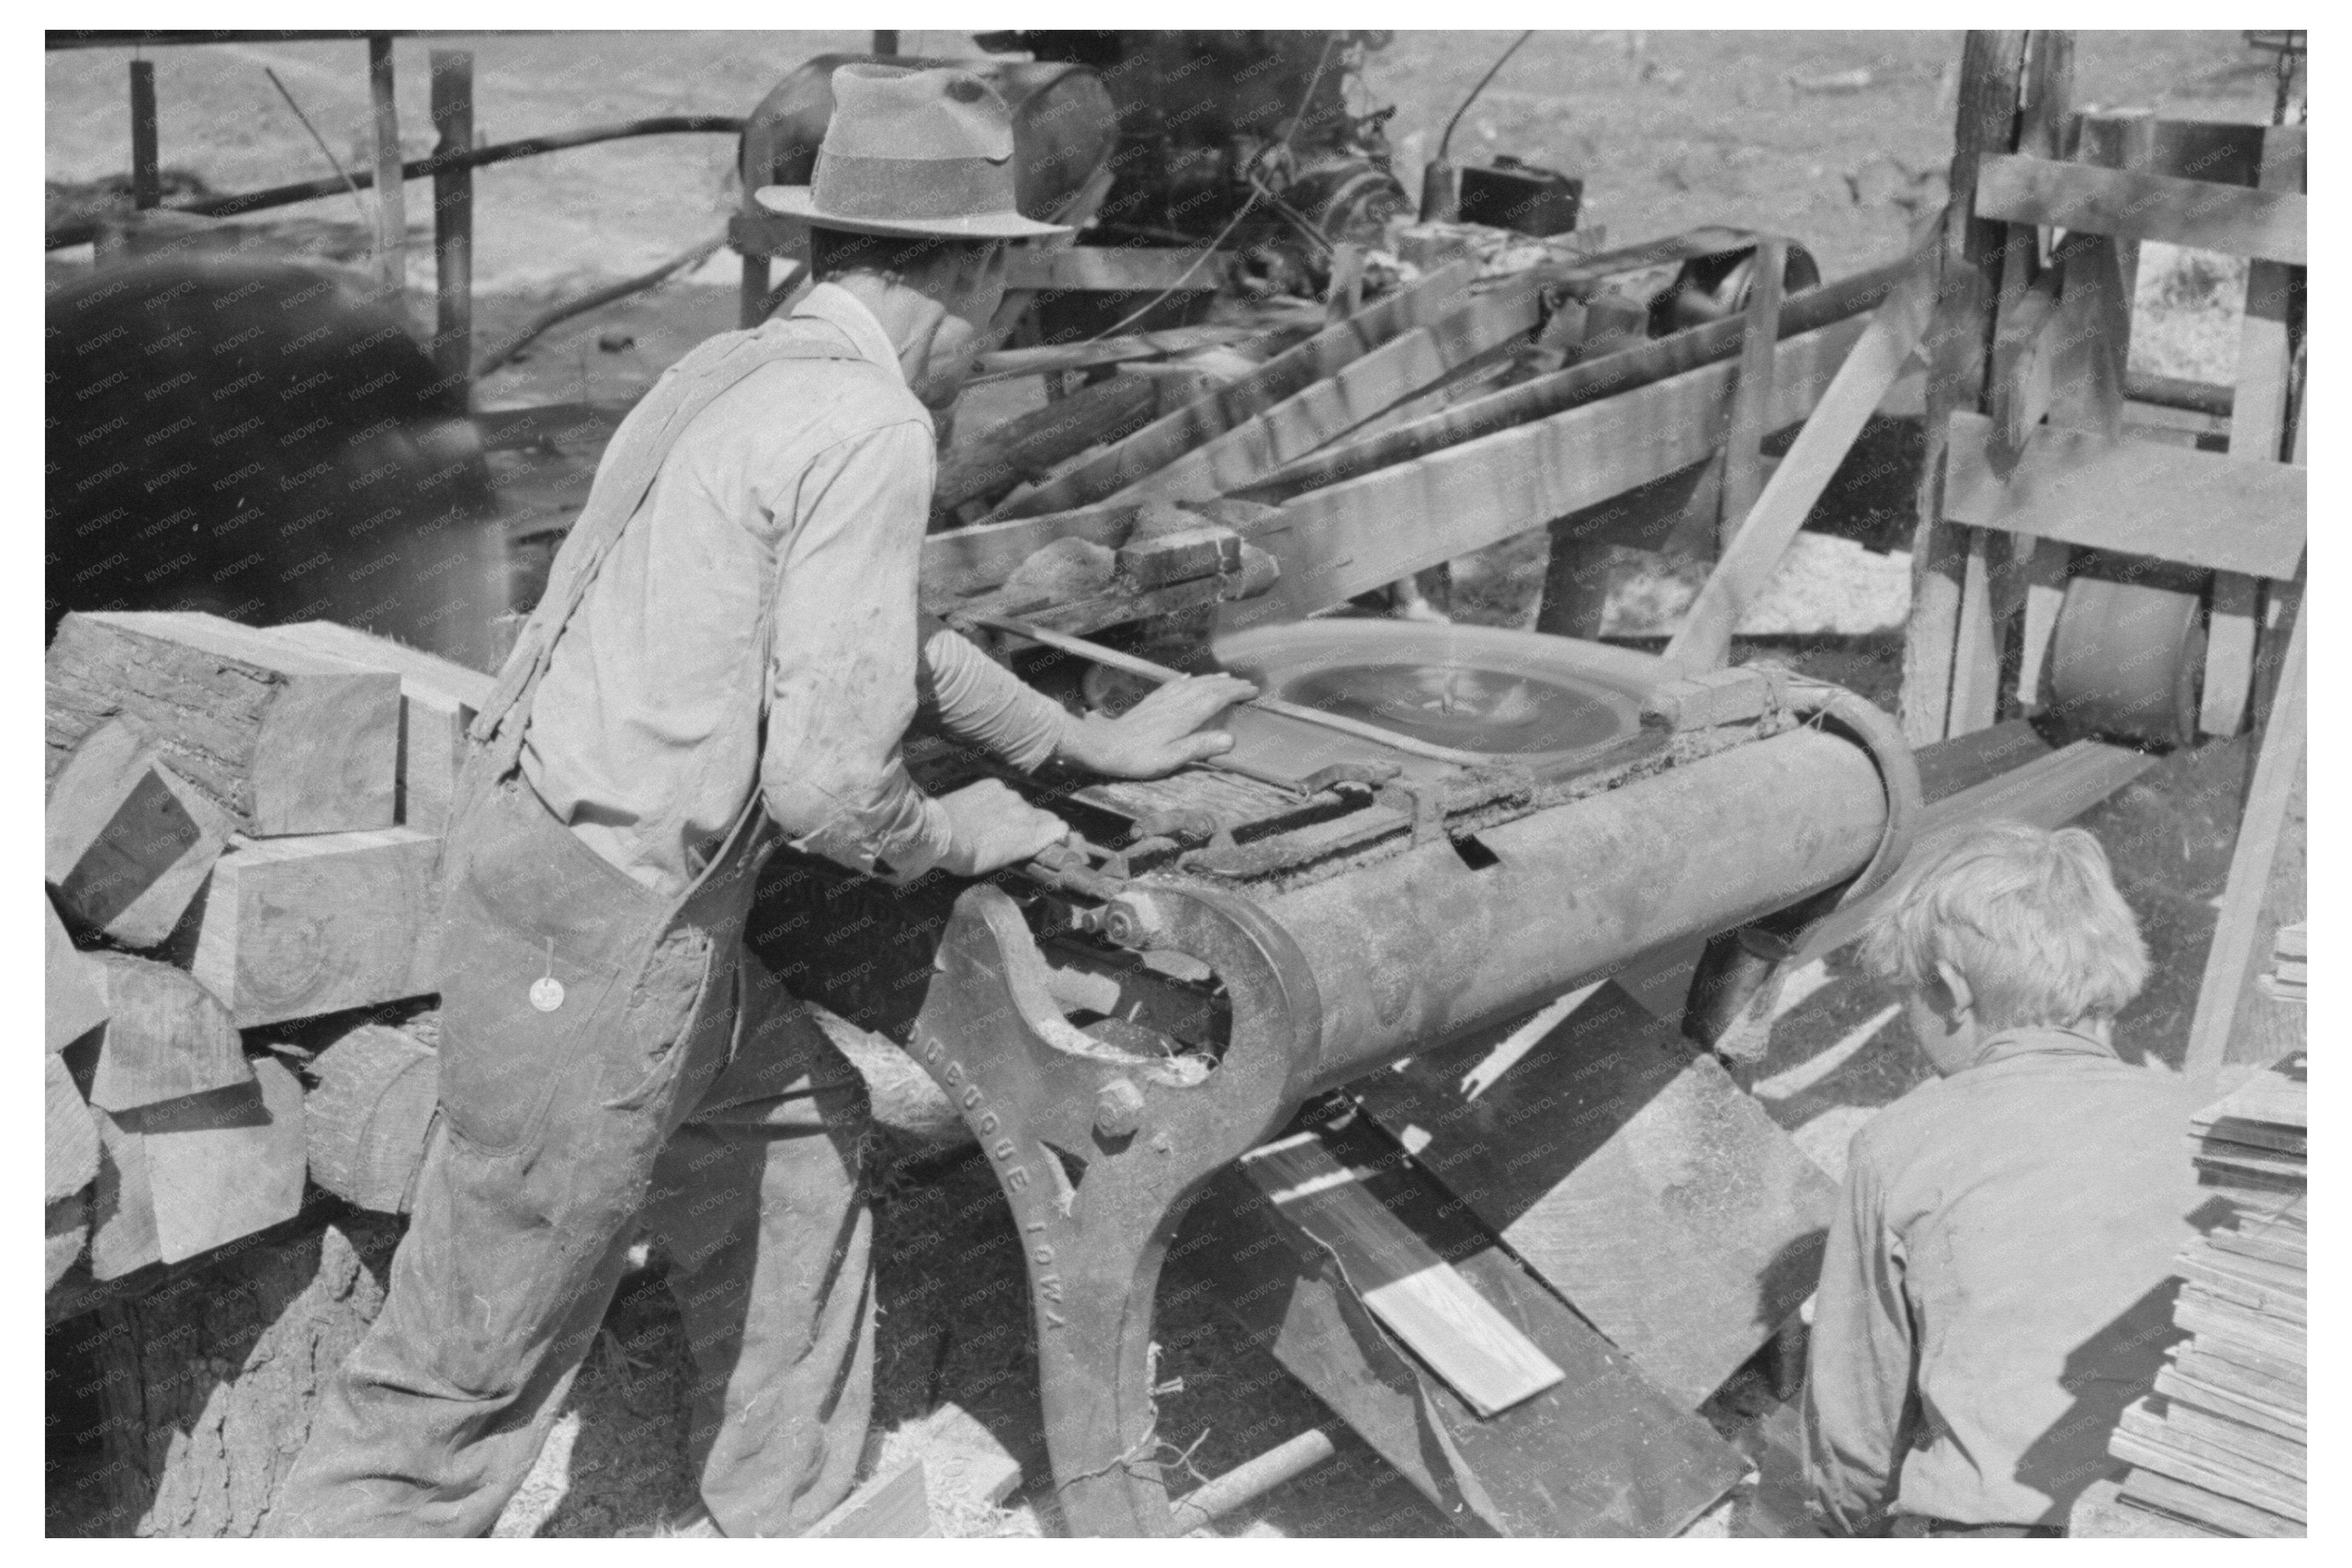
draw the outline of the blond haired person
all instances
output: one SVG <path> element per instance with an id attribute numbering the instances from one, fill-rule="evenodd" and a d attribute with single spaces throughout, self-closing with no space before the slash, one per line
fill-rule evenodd
<path id="1" fill-rule="evenodd" d="M 1854 1138 L 1817 1299 L 1804 1406 L 1807 1476 L 1825 1525 L 1842 1534 L 2056 1535 L 2080 1490 L 2116 1468 L 2105 1449 L 2120 1408 L 2148 1387 L 2172 1331 L 2169 1276 L 2196 1199 L 2184 1142 L 2186 1107 L 2179 1078 L 2120 1061 L 2112 1047 L 2113 1019 L 2145 984 L 2149 961 L 2097 841 L 2085 832 L 2004 823 L 1977 828 L 1942 847 L 1874 922 L 1863 946 L 1865 964 L 1902 990 L 1917 1045 L 1937 1076 L 1879 1113 Z"/>

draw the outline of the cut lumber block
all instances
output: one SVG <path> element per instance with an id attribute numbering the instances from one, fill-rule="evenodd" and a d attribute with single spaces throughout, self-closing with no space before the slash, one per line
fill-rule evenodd
<path id="1" fill-rule="evenodd" d="M 78 1191 L 64 1197 L 51 1200 L 45 1206 L 45 1290 L 55 1286 L 81 1257 L 89 1239 L 89 1202 L 84 1193 Z"/>
<path id="2" fill-rule="evenodd" d="M 239 1028 L 427 994 L 437 988 L 435 965 L 439 906 L 439 837 L 398 826 L 377 831 L 236 842 L 215 866 L 186 960 L 193 973 L 226 1004 Z"/>
<path id="3" fill-rule="evenodd" d="M 1475 264 L 1465 260 L 1442 268 L 1408 288 L 1322 331 L 1197 402 L 1160 419 L 992 514 L 992 521 L 1056 512 L 1100 501 L 1265 408 L 1289 397 L 1404 331 L 1439 318 L 1459 298 L 1475 276 Z"/>
<path id="4" fill-rule="evenodd" d="M 100 1144 L 89 1107 L 61 1057 L 46 1056 L 44 1162 L 46 1201 L 53 1204 L 78 1192 L 94 1181 L 99 1172 Z"/>
<path id="5" fill-rule="evenodd" d="M 89 1099 L 100 1110 L 118 1113 L 170 1100 L 251 1082 L 252 1077 L 235 1023 L 220 1001 L 192 974 L 170 964 L 118 953 L 90 954 L 105 984 L 110 1015 L 96 1050 Z"/>
<path id="6" fill-rule="evenodd" d="M 1265 595 L 1221 608 L 1219 631 L 1293 619 L 1628 491 L 1709 458 L 1733 384 L 1737 365 L 1718 363 L 1305 493 L 1283 502 L 1275 520 L 1251 531 L 1250 539 L 1281 562 L 1281 578 Z M 1807 417 L 1864 329 L 1863 320 L 1852 319 L 1780 341 L 1767 426 L 1783 429 Z M 1418 520 L 1412 530 L 1393 526 L 1399 516 Z"/>
<path id="7" fill-rule="evenodd" d="M 2222 571 L 2276 578 L 2293 577 L 2305 547 L 2307 474 L 2299 468 L 2138 441 L 2109 441 L 2092 434 L 2045 426 L 2035 430 L 2006 485 L 1992 473 L 1986 449 L 1993 427 L 1989 418 L 1962 410 L 1949 420 L 1949 475 L 1944 501 L 1946 520 Z"/>
<path id="8" fill-rule="evenodd" d="M 396 823 L 423 832 L 440 833 L 446 826 L 456 780 L 465 757 L 465 731 L 496 684 L 494 677 L 425 651 L 333 622 L 314 621 L 268 628 L 267 635 L 296 649 L 394 674 L 399 680 L 402 704 L 395 814 Z"/>
<path id="9" fill-rule="evenodd" d="M 809 1538 L 937 1538 L 942 1535 L 931 1513 L 923 1461 L 918 1458 L 867 1481 L 808 1531 Z"/>
<path id="10" fill-rule="evenodd" d="M 310 1067 L 317 1082 L 305 1103 L 305 1132 L 310 1173 L 319 1185 L 359 1208 L 390 1214 L 407 1212 L 411 1187 L 423 1161 L 428 1131 L 437 1106 L 438 1062 L 436 1051 L 410 1033 L 381 1025 L 364 1024 L 344 1035 L 320 1053 Z"/>
<path id="11" fill-rule="evenodd" d="M 68 752 L 50 784 L 45 809 L 45 878 L 61 909 L 79 924 L 129 948 L 152 947 L 173 931 L 225 846 L 233 825 L 225 812 L 163 764 L 141 725 L 120 716 L 97 725 Z"/>
<path id="12" fill-rule="evenodd" d="M 1483 1418 L 1510 1408 L 1561 1381 L 1565 1374 L 1446 1263 L 1366 1192 L 1352 1173 L 1331 1158 L 1316 1133 L 1307 1132 L 1264 1146 L 1243 1156 L 1242 1166 L 1274 1205 L 1277 1214 L 1333 1250 L 1351 1284 L 1372 1312 Z"/>
<path id="13" fill-rule="evenodd" d="M 2307 262 L 2307 202 L 2299 195 L 2010 154 L 1986 157 L 1978 167 L 1974 210 L 1977 217 L 2171 244 L 2299 266 Z"/>
<path id="14" fill-rule="evenodd" d="M 90 1260 L 92 1277 L 104 1281 L 157 1262 L 176 1263 L 290 1218 L 299 1211 L 305 1169 L 301 1086 L 289 1070 L 271 1058 L 256 1058 L 252 1083 L 113 1114 L 97 1113 L 104 1153 L 97 1185 Z"/>
<path id="15" fill-rule="evenodd" d="M 1782 556 L 1869 418 L 1916 350 L 1932 301 L 1929 274 L 1923 267 L 1910 274 L 1881 304 L 1807 415 L 1804 426 L 1727 546 L 1665 651 L 1665 658 L 1691 671 L 1716 668 L 1723 662 L 1740 616 L 1769 582 Z"/>
<path id="16" fill-rule="evenodd" d="M 103 978 L 95 971 L 89 957 L 74 949 L 55 910 L 45 897 L 46 958 L 45 970 L 45 1026 L 47 1050 L 53 1055 L 105 1022 L 108 1012 Z"/>
<path id="17" fill-rule="evenodd" d="M 905 1436 L 924 1469 L 926 1489 L 938 1509 L 953 1516 L 958 1510 L 973 1511 L 1001 1506 L 1019 1487 L 1023 1478 L 1023 1465 L 997 1436 L 962 1407 L 951 1402 L 941 1406 Z"/>
<path id="18" fill-rule="evenodd" d="M 1710 1057 L 1696 1052 L 1612 982 L 1475 1097 L 1463 1085 L 1486 1047 L 1433 1052 L 1353 1086 L 1375 1120 L 1643 1372 L 1687 1408 L 1696 1408 L 1778 1328 L 1812 1289 L 1835 1187 Z"/>
<path id="19" fill-rule="evenodd" d="M 87 732 L 120 712 L 142 723 L 172 769 L 227 813 L 242 831 L 257 837 L 346 831 L 394 825 L 401 692 L 396 676 L 291 649 L 259 631 L 198 612 L 110 612 L 68 615 L 47 655 L 49 773 Z"/>

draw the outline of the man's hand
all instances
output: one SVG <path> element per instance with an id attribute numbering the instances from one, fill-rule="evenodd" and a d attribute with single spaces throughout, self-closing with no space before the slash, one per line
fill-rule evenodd
<path id="1" fill-rule="evenodd" d="M 1064 758 L 1076 765 L 1110 777 L 1148 778 L 1161 776 L 1187 764 L 1230 751 L 1234 742 L 1229 732 L 1202 730 L 1234 705 L 1256 696 L 1256 688 L 1234 676 L 1219 674 L 1186 677 L 1163 685 L 1118 719 L 1094 713 L 1072 727 L 1061 748 Z"/>
<path id="2" fill-rule="evenodd" d="M 1058 817 L 1031 806 L 1003 782 L 989 778 L 940 797 L 952 825 L 949 847 L 937 865 L 956 876 L 973 877 L 1030 858 L 1051 845 L 1066 841 L 1070 830 Z"/>

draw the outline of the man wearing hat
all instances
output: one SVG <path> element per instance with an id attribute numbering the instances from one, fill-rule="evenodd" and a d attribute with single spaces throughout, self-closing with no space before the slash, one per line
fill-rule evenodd
<path id="1" fill-rule="evenodd" d="M 1065 826 L 992 781 L 932 799 L 908 778 L 898 746 L 920 703 L 948 731 L 1028 769 L 1051 757 L 1113 776 L 1155 776 L 1231 745 L 1199 728 L 1253 690 L 1222 675 L 1170 684 L 1121 719 L 1075 718 L 917 610 L 917 571 L 935 468 L 930 409 L 951 403 L 1003 293 L 1003 241 L 1064 231 L 1016 213 L 1008 111 L 971 73 L 850 64 L 835 73 L 835 107 L 810 187 L 761 190 L 762 205 L 809 222 L 814 289 L 789 319 L 711 340 L 668 370 L 616 433 L 537 607 L 478 719 L 444 849 L 439 1109 L 379 1317 L 331 1384 L 268 1526 L 274 1534 L 484 1534 L 524 1479 L 601 1321 L 641 1222 L 661 1237 L 697 1371 L 690 1442 L 709 1533 L 800 1533 L 849 1492 L 867 1428 L 874 1346 L 869 1216 L 857 1191 L 866 1100 L 856 1074 L 741 941 L 758 868 L 776 841 L 892 880 L 989 872 L 1063 839 Z"/>

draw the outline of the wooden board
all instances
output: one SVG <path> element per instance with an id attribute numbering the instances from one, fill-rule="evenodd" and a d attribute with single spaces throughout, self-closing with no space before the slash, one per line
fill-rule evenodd
<path id="1" fill-rule="evenodd" d="M 1539 1275 L 1686 1408 L 1697 1406 L 1792 1313 L 1814 1286 L 1834 1187 L 1713 1059 L 1694 1050 L 1612 983 L 1604 986 L 1482 1093 L 1465 1094 L 1464 1080 L 1480 1053 L 1434 1052 L 1352 1085 L 1375 1120 Z"/>
<path id="2" fill-rule="evenodd" d="M 917 1458 L 868 1480 L 806 1532 L 809 1538 L 937 1538 L 942 1535 L 931 1513 L 923 1460 Z"/>
<path id="3" fill-rule="evenodd" d="M 2193 1405 L 2248 1427 L 2300 1443 L 2307 1441 L 2308 1430 L 2305 1412 L 2292 1409 L 2191 1376 L 2176 1364 L 2159 1369 L 2153 1387 L 2178 1406 Z"/>
<path id="4" fill-rule="evenodd" d="M 1017 482 L 1034 479 L 1097 442 L 1122 437 L 1164 412 L 1161 380 L 1121 374 L 1003 423 L 941 461 L 932 497 L 933 514 L 944 514 L 965 502 L 1003 491 Z"/>
<path id="5" fill-rule="evenodd" d="M 1978 168 L 1974 212 L 1979 217 L 2147 240 L 2295 265 L 2306 264 L 2308 205 L 2301 195 L 2008 154 L 1986 157 Z"/>
<path id="6" fill-rule="evenodd" d="M 1736 364 L 1720 363 L 1303 494 L 1283 503 L 1276 520 L 1254 531 L 1253 541 L 1281 561 L 1283 576 L 1267 594 L 1221 609 L 1220 631 L 1293 619 L 1609 499 L 1708 458 L 1736 374 Z M 1864 327 L 1858 318 L 1784 340 L 1780 343 L 1769 424 L 1777 430 L 1803 420 Z"/>
<path id="7" fill-rule="evenodd" d="M 95 1180 L 99 1171 L 100 1144 L 89 1108 L 62 1058 L 54 1054 L 45 1057 L 45 1100 L 44 1142 L 45 1201 L 54 1204 L 77 1193 Z"/>
<path id="8" fill-rule="evenodd" d="M 177 924 L 226 844 L 232 826 L 226 814 L 167 767 L 137 722 L 119 716 L 99 724 L 77 743 L 50 781 L 45 809 L 45 879 L 60 908 L 83 929 L 96 931 L 125 948 L 145 948 L 162 942 Z"/>
<path id="9" fill-rule="evenodd" d="M 1745 313 L 1739 368 L 1725 443 L 1724 477 L 1719 500 L 1719 542 L 1727 546 L 1756 501 L 1765 481 L 1759 449 L 1765 432 L 1761 425 L 1768 408 L 1786 267 L 1787 240 L 1776 236 L 1761 237 L 1753 261 L 1749 301 Z"/>
<path id="10" fill-rule="evenodd" d="M 2264 1480 L 2238 1467 L 2182 1451 L 2167 1444 L 2155 1443 L 2131 1431 L 2119 1428 L 2110 1438 L 2110 1453 L 2134 1465 L 2300 1522 L 2305 1521 L 2305 1488 L 2284 1478 Z"/>
<path id="11" fill-rule="evenodd" d="M 89 955 L 106 986 L 110 1016 L 95 1049 L 89 1097 L 97 1109 L 118 1113 L 189 1095 L 249 1083 L 253 1079 L 236 1026 L 219 1000 L 190 973 L 173 965 L 121 953 L 107 952 Z"/>
<path id="12" fill-rule="evenodd" d="M 1328 327 L 1197 402 L 1155 422 L 992 514 L 995 519 L 1037 516 L 1099 502 L 1262 410 L 1286 399 L 1401 333 L 1441 317 L 1475 276 L 1475 265 L 1463 260 L 1443 268 L 1403 290 Z"/>
<path id="13" fill-rule="evenodd" d="M 1118 493 L 1122 497 L 1204 498 L 1237 489 L 1340 437 L 1538 324 L 1541 299 L 1531 289 L 1505 288 L 1475 294 L 1426 326 L 1406 331 L 1293 395 L 1223 433 Z"/>
<path id="14" fill-rule="evenodd" d="M 108 1012 L 103 980 L 91 967 L 87 957 L 75 950 L 55 910 L 45 896 L 44 903 L 46 952 L 44 1001 L 47 1051 L 54 1054 L 106 1021 Z"/>
<path id="15" fill-rule="evenodd" d="M 197 612 L 111 612 L 68 615 L 47 651 L 47 737 L 52 774 L 69 748 L 107 718 L 124 712 L 142 723 L 172 769 L 228 813 L 244 831 L 259 837 L 386 827 L 394 822 L 400 710 L 398 678 L 334 658 L 294 652 L 256 629 Z"/>
<path id="16" fill-rule="evenodd" d="M 1370 1195 L 1351 1173 L 1332 1159 L 1316 1134 L 1307 1131 L 1262 1147 L 1243 1157 L 1242 1167 L 1274 1204 L 1276 1213 L 1332 1250 L 1364 1304 L 1483 1418 L 1510 1408 L 1561 1381 L 1564 1373 L 1479 1295 L 1455 1271 Z"/>
<path id="17" fill-rule="evenodd" d="M 311 621 L 268 628 L 268 636 L 294 648 L 392 673 L 399 679 L 402 705 L 395 819 L 399 825 L 436 834 L 445 828 L 457 777 L 465 757 L 465 731 L 496 684 L 494 677 L 423 650 L 333 622 Z"/>
<path id="18" fill-rule="evenodd" d="M 2143 1503 L 2210 1526 L 2230 1535 L 2270 1538 L 2303 1536 L 2302 1525 L 2265 1510 L 2149 1469 L 2137 1468 L 2124 1481 L 2120 1493 L 2126 1500 Z"/>
<path id="19" fill-rule="evenodd" d="M 239 1028 L 429 994 L 436 988 L 435 956 L 439 910 L 437 876 L 440 839 L 406 827 L 370 832 L 240 842 L 215 868 L 188 959 L 193 973 L 226 1004 Z"/>
<path id="20" fill-rule="evenodd" d="M 1008 289 L 1124 292 L 1216 292 L 1226 284 L 1234 259 L 1229 252 L 1200 248 L 1165 248 L 1139 246 L 1089 247 L 1047 249 L 1015 246 L 1006 248 Z"/>
<path id="21" fill-rule="evenodd" d="M 299 1211 L 304 1173 L 301 1087 L 292 1073 L 270 1057 L 254 1059 L 254 1082 L 116 1114 L 96 1113 L 104 1153 L 96 1190 L 90 1254 L 91 1274 L 101 1281 L 151 1264 L 179 1262 L 289 1218 Z"/>
<path id="22" fill-rule="evenodd" d="M 2160 1423 L 2182 1435 L 2258 1462 L 2297 1479 L 2308 1479 L 2308 1448 L 2303 1440 L 2270 1433 L 2190 1404 L 2167 1397 L 2160 1411 L 2146 1417 Z M 2144 1408 L 2146 1400 L 2125 1414 Z"/>
<path id="23" fill-rule="evenodd" d="M 2216 1538 L 2219 1531 L 2126 1502 L 2120 1496 L 2120 1483 L 2113 1479 L 2095 1479 L 2078 1495 L 2070 1508 L 2066 1528 L 2068 1538 Z"/>
<path id="24" fill-rule="evenodd" d="M 65 1197 L 49 1201 L 45 1207 L 45 1290 L 57 1285 L 80 1258 L 87 1246 L 89 1236 L 89 1204 L 86 1195 L 78 1191 Z"/>
<path id="25" fill-rule="evenodd" d="M 2110 442 L 2091 434 L 2046 426 L 2035 430 L 2006 486 L 1992 473 L 1986 449 L 1993 426 L 1983 416 L 1960 410 L 1949 422 L 1949 473 L 1944 501 L 1947 521 L 2273 579 L 2294 576 L 2305 545 L 2307 475 L 2303 468 L 2131 440 Z"/>

